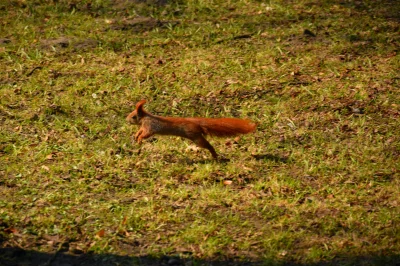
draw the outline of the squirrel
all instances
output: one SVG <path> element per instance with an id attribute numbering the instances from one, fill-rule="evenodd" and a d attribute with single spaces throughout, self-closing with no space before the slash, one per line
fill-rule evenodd
<path id="1" fill-rule="evenodd" d="M 192 140 L 198 146 L 209 150 L 214 159 L 218 159 L 218 155 L 212 145 L 203 136 L 208 135 L 220 137 L 234 136 L 240 134 L 245 134 L 253 132 L 256 128 L 256 124 L 248 120 L 233 118 L 191 118 L 165 117 L 154 115 L 144 110 L 143 107 L 147 100 L 141 100 L 136 105 L 136 109 L 129 114 L 126 118 L 127 122 L 130 123 L 140 125 L 139 131 L 135 135 L 134 139 L 139 144 L 145 139 L 157 134 L 162 135 L 171 135 L 178 136 Z"/>

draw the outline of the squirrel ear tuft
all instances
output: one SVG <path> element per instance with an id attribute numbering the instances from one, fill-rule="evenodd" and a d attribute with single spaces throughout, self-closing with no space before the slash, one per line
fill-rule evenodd
<path id="1" fill-rule="evenodd" d="M 136 105 L 136 109 L 142 109 L 144 104 L 146 103 L 146 100 L 143 100 L 139 101 Z"/>
<path id="2" fill-rule="evenodd" d="M 136 117 L 139 123 L 139 119 L 143 116 L 144 113 L 143 106 L 146 102 L 146 100 L 143 100 L 139 101 L 136 105 L 136 115 L 137 113 Z"/>

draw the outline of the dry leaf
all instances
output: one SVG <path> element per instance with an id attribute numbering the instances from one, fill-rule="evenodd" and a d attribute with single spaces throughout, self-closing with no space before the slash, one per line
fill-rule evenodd
<path id="1" fill-rule="evenodd" d="M 253 169 L 249 167 L 243 166 L 243 169 L 251 172 L 252 170 L 253 172 Z"/>
<path id="2" fill-rule="evenodd" d="M 142 161 L 139 161 L 134 165 L 138 167 L 142 165 L 147 161 L 144 160 L 140 160 Z"/>
<path id="3" fill-rule="evenodd" d="M 18 234 L 18 230 L 16 228 L 10 227 L 3 230 L 5 231 L 3 232 L 7 233 Z"/>
<path id="4" fill-rule="evenodd" d="M 236 80 L 229 79 L 227 80 L 226 81 L 227 86 L 228 85 L 240 83 Z"/>
<path id="5" fill-rule="evenodd" d="M 130 236 L 129 232 L 124 229 L 120 229 L 119 231 L 118 229 L 118 234 L 121 236 L 129 237 Z"/>
<path id="6" fill-rule="evenodd" d="M 186 149 L 186 151 L 192 151 L 196 152 L 200 150 L 200 148 L 196 145 L 189 145 Z"/>
<path id="7" fill-rule="evenodd" d="M 105 233 L 105 231 L 106 230 L 103 229 L 99 230 L 96 234 L 96 238 L 100 238 L 104 237 Z"/>
<path id="8" fill-rule="evenodd" d="M 287 255 L 289 253 L 285 250 L 281 250 L 283 251 L 279 252 L 279 255 L 283 257 Z"/>
<path id="9" fill-rule="evenodd" d="M 124 225 L 126 225 L 127 220 L 127 216 L 125 216 L 121 224 Z"/>
<path id="10" fill-rule="evenodd" d="M 46 142 L 49 138 L 49 134 L 46 134 L 41 140 L 44 142 Z"/>

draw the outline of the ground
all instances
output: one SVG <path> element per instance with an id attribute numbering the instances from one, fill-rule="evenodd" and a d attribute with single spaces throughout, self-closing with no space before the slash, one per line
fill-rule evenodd
<path id="1" fill-rule="evenodd" d="M 400 258 L 400 158 L 400 74 L 400 4 L 396 1 L 256 1 L 182 0 L 174 1 L 98 0 L 75 1 L 13 0 L 0 3 L 0 252 L 0 265 L 398 265 Z M 233 117 L 250 119 L 258 125 L 255 133 L 236 138 L 208 138 L 218 153 L 228 160 L 214 161 L 206 150 L 198 149 L 189 141 L 177 137 L 157 136 L 139 145 L 131 139 L 139 127 L 126 124 L 125 118 L 140 99 L 147 99 L 145 108 L 154 114 L 181 117 Z"/>

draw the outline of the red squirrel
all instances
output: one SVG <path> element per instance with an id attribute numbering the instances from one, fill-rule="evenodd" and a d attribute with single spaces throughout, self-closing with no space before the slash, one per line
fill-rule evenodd
<path id="1" fill-rule="evenodd" d="M 141 100 L 136 105 L 136 109 L 127 116 L 126 120 L 130 123 L 140 125 L 140 129 L 135 135 L 135 140 L 140 144 L 142 140 L 150 137 L 156 134 L 165 135 L 171 135 L 183 137 L 191 140 L 200 147 L 203 148 L 208 149 L 214 158 L 218 160 L 218 156 L 215 150 L 209 142 L 205 139 L 204 135 L 210 135 L 220 137 L 234 136 L 240 134 L 245 134 L 253 132 L 256 128 L 256 124 L 248 120 L 244 120 L 235 118 L 186 118 L 168 117 L 156 116 L 144 110 L 143 107 L 147 100 Z"/>

